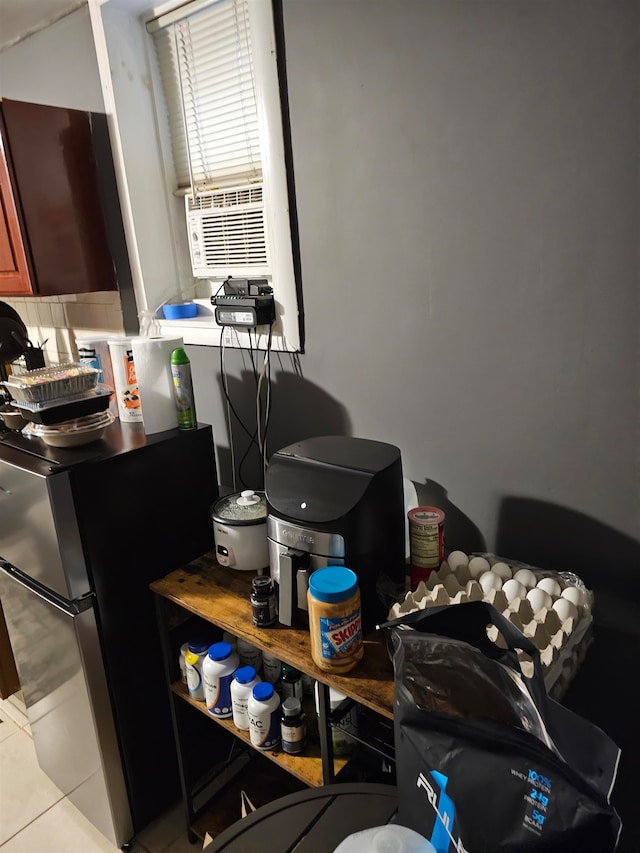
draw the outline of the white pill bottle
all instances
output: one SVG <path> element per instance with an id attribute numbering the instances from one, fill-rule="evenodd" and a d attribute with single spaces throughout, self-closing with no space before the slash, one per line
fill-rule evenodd
<path id="1" fill-rule="evenodd" d="M 281 736 L 280 723 L 280 700 L 274 689 L 273 685 L 268 682 L 261 682 L 253 687 L 251 696 L 248 701 L 249 729 L 251 744 L 258 749 L 267 750 L 276 748 L 280 743 Z"/>
<path id="2" fill-rule="evenodd" d="M 219 718 L 228 718 L 232 716 L 231 694 L 230 689 L 234 674 L 239 664 L 239 659 L 229 643 L 220 642 L 212 645 L 209 649 L 202 668 L 204 687 L 204 698 L 209 712 Z"/>
<path id="3" fill-rule="evenodd" d="M 252 693 L 253 687 L 261 681 L 260 677 L 256 675 L 255 669 L 251 666 L 245 666 L 237 669 L 231 684 L 231 693 L 232 715 L 234 724 L 239 730 L 248 731 L 250 727 L 248 709 L 248 703 Z"/>

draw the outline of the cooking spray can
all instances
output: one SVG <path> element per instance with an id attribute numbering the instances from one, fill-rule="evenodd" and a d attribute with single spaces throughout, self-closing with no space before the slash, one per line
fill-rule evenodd
<path id="1" fill-rule="evenodd" d="M 176 404 L 178 425 L 179 429 L 195 429 L 197 425 L 190 361 L 184 349 L 180 347 L 173 350 L 170 359 L 171 372 L 174 386 L 174 393 Z"/>
<path id="2" fill-rule="evenodd" d="M 408 511 L 410 556 L 411 589 L 415 590 L 420 581 L 426 581 L 432 571 L 438 570 L 444 558 L 444 540 L 443 535 L 445 516 L 443 511 L 435 507 L 420 506 Z"/>

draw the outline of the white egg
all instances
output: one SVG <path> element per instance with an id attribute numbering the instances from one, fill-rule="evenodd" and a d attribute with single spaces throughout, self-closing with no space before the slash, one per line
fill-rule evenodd
<path id="1" fill-rule="evenodd" d="M 568 600 L 578 608 L 582 606 L 584 602 L 584 596 L 582 591 L 578 588 L 574 586 L 567 586 L 561 593 L 562 598 Z"/>
<path id="2" fill-rule="evenodd" d="M 502 579 L 491 571 L 489 571 L 482 574 L 479 578 L 479 583 L 482 589 L 485 593 L 489 593 L 492 590 L 497 590 L 502 588 Z"/>
<path id="3" fill-rule="evenodd" d="M 550 608 L 552 604 L 552 600 L 550 595 L 542 589 L 538 588 L 530 589 L 526 596 L 535 614 L 542 610 L 544 608 Z"/>
<path id="4" fill-rule="evenodd" d="M 491 571 L 499 576 L 504 582 L 512 578 L 512 572 L 510 568 L 506 563 L 502 562 L 497 562 L 491 566 Z"/>
<path id="5" fill-rule="evenodd" d="M 578 617 L 578 611 L 576 606 L 569 600 L 561 597 L 556 600 L 552 606 L 557 613 L 561 621 L 564 622 L 569 618 L 573 618 L 574 624 Z"/>
<path id="6" fill-rule="evenodd" d="M 514 573 L 513 577 L 526 587 L 526 588 L 531 589 L 536 586 L 537 580 L 533 572 L 528 569 L 520 569 Z"/>
<path id="7" fill-rule="evenodd" d="M 468 556 L 464 552 L 457 550 L 452 552 L 448 555 L 447 560 L 448 564 L 452 571 L 455 572 L 460 568 L 468 566 L 469 562 Z"/>
<path id="8" fill-rule="evenodd" d="M 490 564 L 485 558 L 477 556 L 470 559 L 468 565 L 469 571 L 473 579 L 474 578 L 478 578 L 482 573 L 487 572 L 490 568 Z"/>
<path id="9" fill-rule="evenodd" d="M 510 603 L 520 598 L 524 598 L 527 592 L 526 587 L 513 577 L 504 583 L 502 589 L 509 603 Z"/>
<path id="10" fill-rule="evenodd" d="M 561 588 L 558 582 L 553 578 L 548 576 L 542 578 L 537 584 L 538 588 L 543 590 L 553 597 L 557 597 L 560 596 Z"/>

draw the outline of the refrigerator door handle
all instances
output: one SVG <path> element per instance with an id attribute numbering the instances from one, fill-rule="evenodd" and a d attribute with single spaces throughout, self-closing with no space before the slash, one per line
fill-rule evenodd
<path id="1" fill-rule="evenodd" d="M 93 606 L 95 597 L 94 593 L 88 593 L 73 600 L 67 600 L 30 577 L 0 556 L 0 571 L 4 571 L 11 579 L 32 592 L 43 600 L 69 616 L 74 617 Z"/>

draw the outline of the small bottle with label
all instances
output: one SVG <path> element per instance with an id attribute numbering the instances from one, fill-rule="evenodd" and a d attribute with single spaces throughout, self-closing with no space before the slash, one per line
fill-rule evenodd
<path id="1" fill-rule="evenodd" d="M 264 680 L 269 682 L 275 686 L 279 686 L 281 675 L 282 663 L 278 658 L 264 651 L 262 652 L 263 664 L 263 676 Z"/>
<path id="2" fill-rule="evenodd" d="M 231 684 L 231 696 L 233 723 L 239 730 L 248 731 L 250 726 L 248 711 L 248 702 L 254 686 L 260 682 L 260 677 L 256 675 L 255 669 L 249 665 L 236 670 L 234 678 Z"/>
<path id="3" fill-rule="evenodd" d="M 281 688 L 281 692 L 283 700 L 292 697 L 301 702 L 303 697 L 302 675 L 301 671 L 287 664 L 282 663 Z"/>
<path id="4" fill-rule="evenodd" d="M 230 644 L 222 641 L 211 645 L 203 662 L 202 668 L 205 702 L 210 713 L 219 718 L 227 718 L 232 716 L 231 691 L 231 684 L 239 663 L 238 655 L 234 652 Z"/>
<path id="5" fill-rule="evenodd" d="M 275 624 L 277 615 L 276 604 L 276 597 L 272 579 L 267 575 L 260 575 L 252 579 L 251 605 L 252 609 L 252 618 L 254 626 L 259 627 L 268 627 Z"/>
<path id="6" fill-rule="evenodd" d="M 261 674 L 263 662 L 262 651 L 252 644 L 242 638 L 238 638 L 236 646 L 241 666 L 252 666 L 256 671 L 256 673 Z"/>
<path id="7" fill-rule="evenodd" d="M 181 645 L 179 657 L 179 663 L 181 678 L 182 683 L 187 687 L 187 666 L 185 656 L 189 649 L 189 643 L 185 643 Z"/>
<path id="8" fill-rule="evenodd" d="M 202 675 L 202 666 L 208 652 L 209 647 L 209 643 L 197 640 L 189 643 L 185 656 L 187 684 L 189 694 L 192 698 L 200 701 L 204 701 L 204 687 Z"/>
<path id="9" fill-rule="evenodd" d="M 292 754 L 300 754 L 304 751 L 306 740 L 306 719 L 300 701 L 293 697 L 287 697 L 282 704 L 281 729 L 282 748 L 285 753 Z"/>
<path id="10" fill-rule="evenodd" d="M 280 699 L 274 691 L 273 685 L 267 682 L 260 682 L 253 687 L 252 694 L 248 702 L 249 730 L 251 743 L 255 748 L 263 750 L 275 749 L 279 746 L 281 738 L 280 725 Z"/>

